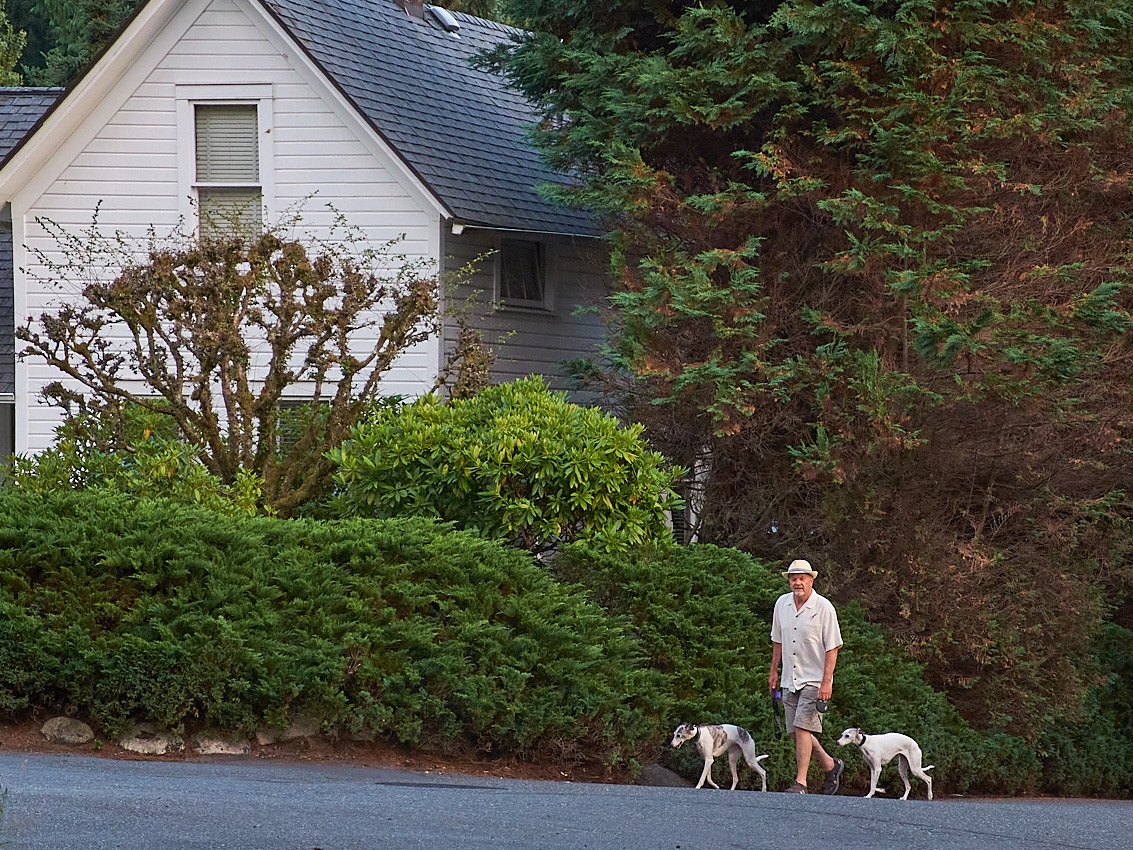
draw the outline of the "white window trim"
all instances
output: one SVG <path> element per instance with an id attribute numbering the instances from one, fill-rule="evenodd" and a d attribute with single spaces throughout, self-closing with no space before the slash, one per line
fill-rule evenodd
<path id="1" fill-rule="evenodd" d="M 544 314 L 554 312 L 556 253 L 554 243 L 545 239 L 527 239 L 510 235 L 496 236 L 493 269 L 493 287 L 494 303 L 497 310 L 536 313 Z M 502 248 L 504 240 L 533 242 L 540 244 L 543 250 L 543 277 L 544 295 L 542 303 L 523 301 L 509 301 L 503 297 L 501 290 Z"/>
<path id="2" fill-rule="evenodd" d="M 196 139 L 194 107 L 199 104 L 216 105 L 246 105 L 252 103 L 257 105 L 258 144 L 263 223 L 270 224 L 276 213 L 272 135 L 273 121 L 273 92 L 271 83 L 252 84 L 175 85 L 176 96 L 179 212 L 187 232 L 196 233 L 199 226 L 199 212 L 195 183 Z"/>

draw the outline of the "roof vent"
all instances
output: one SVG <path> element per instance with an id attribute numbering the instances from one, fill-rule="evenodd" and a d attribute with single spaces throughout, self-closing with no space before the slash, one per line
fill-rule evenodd
<path id="1" fill-rule="evenodd" d="M 445 30 L 451 33 L 456 33 L 462 27 L 456 19 L 447 9 L 436 6 L 428 6 L 429 10 Z"/>

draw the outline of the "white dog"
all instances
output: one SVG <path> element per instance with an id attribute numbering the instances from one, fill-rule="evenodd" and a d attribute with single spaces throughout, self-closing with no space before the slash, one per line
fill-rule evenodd
<path id="1" fill-rule="evenodd" d="M 696 788 L 701 788 L 706 781 L 712 788 L 720 788 L 711 778 L 711 768 L 714 758 L 728 751 L 732 779 L 731 791 L 738 785 L 737 763 L 741 753 L 749 766 L 761 776 L 762 792 L 767 790 L 766 771 L 758 762 L 768 757 L 768 753 L 756 756 L 753 739 L 746 729 L 731 724 L 701 725 L 683 723 L 675 730 L 671 743 L 671 747 L 678 748 L 686 741 L 694 740 L 704 759 L 704 767 Z"/>
<path id="2" fill-rule="evenodd" d="M 898 768 L 905 787 L 904 795 L 899 799 L 906 800 L 911 790 L 908 774 L 910 770 L 926 783 L 928 801 L 933 799 L 932 780 L 925 771 L 932 770 L 933 764 L 922 768 L 922 752 L 920 746 L 911 737 L 897 733 L 888 733 L 873 735 L 865 735 L 860 728 L 847 728 L 837 742 L 842 746 L 853 744 L 858 745 L 871 771 L 870 790 L 866 797 L 871 797 L 878 791 L 885 792 L 877 783 L 883 766 L 892 760 L 896 755 L 899 759 Z"/>

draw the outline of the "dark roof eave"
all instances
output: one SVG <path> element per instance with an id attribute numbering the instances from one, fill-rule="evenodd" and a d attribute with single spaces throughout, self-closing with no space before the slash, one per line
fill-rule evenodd
<path id="1" fill-rule="evenodd" d="M 495 223 L 487 223 L 465 220 L 455 217 L 447 220 L 454 228 L 459 227 L 463 230 L 480 230 L 504 233 L 511 233 L 557 237 L 596 239 L 604 238 L 605 232 L 596 227 L 590 232 L 575 230 L 550 229 L 534 227 L 524 228 L 502 225 Z"/>

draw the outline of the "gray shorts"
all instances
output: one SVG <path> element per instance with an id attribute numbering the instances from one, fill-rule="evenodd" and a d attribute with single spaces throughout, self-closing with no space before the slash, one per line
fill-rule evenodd
<path id="1" fill-rule="evenodd" d="M 783 699 L 785 721 L 788 732 L 797 727 L 815 733 L 822 733 L 822 714 L 818 712 L 816 704 L 818 691 L 818 686 L 808 685 L 796 692 L 784 692 Z"/>

